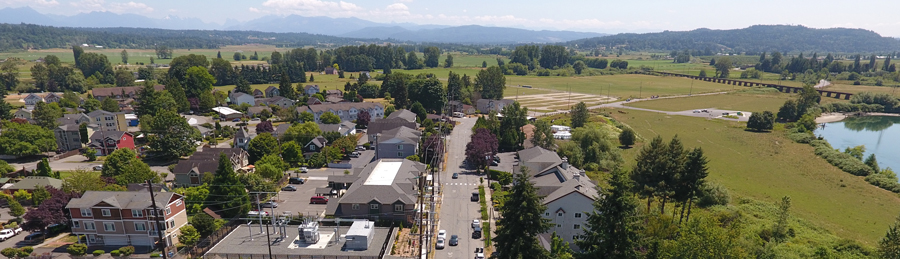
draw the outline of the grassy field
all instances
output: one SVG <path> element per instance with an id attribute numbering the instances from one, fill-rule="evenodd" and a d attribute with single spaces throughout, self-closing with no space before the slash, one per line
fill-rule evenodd
<path id="1" fill-rule="evenodd" d="M 667 111 L 681 111 L 697 109 L 713 108 L 731 110 L 756 112 L 761 111 L 769 111 L 776 112 L 783 104 L 786 100 L 796 98 L 794 94 L 781 93 L 765 94 L 747 94 L 738 92 L 734 93 L 717 95 L 698 96 L 683 98 L 661 99 L 628 103 L 627 106 Z"/>
<path id="2" fill-rule="evenodd" d="M 690 93 L 698 93 L 728 91 L 734 88 L 734 86 L 681 78 L 629 74 L 623 75 L 580 77 L 548 77 L 526 76 L 507 76 L 507 85 L 530 85 L 534 87 L 562 91 L 570 91 L 580 93 L 617 96 L 622 98 L 657 95 L 663 96 L 680 95 L 686 95 Z"/>
<path id="3" fill-rule="evenodd" d="M 669 141 L 676 133 L 687 148 L 702 147 L 709 160 L 710 173 L 708 180 L 724 185 L 735 195 L 775 203 L 783 196 L 790 196 L 793 202 L 791 213 L 805 219 L 842 237 L 858 240 L 873 246 L 885 234 L 888 227 L 900 212 L 900 198 L 896 195 L 868 184 L 862 178 L 848 174 L 829 164 L 824 160 L 815 156 L 810 146 L 793 142 L 785 137 L 782 132 L 758 133 L 744 131 L 741 123 L 680 116 L 669 116 L 658 113 L 626 110 L 627 114 L 622 114 L 608 109 L 618 121 L 631 125 L 645 140 L 659 135 Z M 625 152 L 624 156 L 630 167 L 641 147 L 641 144 Z"/>

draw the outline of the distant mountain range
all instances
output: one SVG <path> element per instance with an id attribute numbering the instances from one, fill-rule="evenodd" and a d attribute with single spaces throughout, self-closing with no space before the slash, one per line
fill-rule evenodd
<path id="1" fill-rule="evenodd" d="M 289 33 L 304 33 L 356 38 L 381 39 L 390 39 L 401 41 L 483 44 L 532 43 L 547 43 L 562 42 L 584 38 L 603 36 L 605 34 L 565 31 L 537 31 L 521 29 L 497 27 L 487 27 L 472 25 L 464 26 L 423 25 L 408 23 L 380 23 L 354 18 L 306 17 L 297 15 L 281 16 L 271 15 L 245 22 L 229 19 L 223 24 L 207 23 L 195 18 L 184 18 L 172 16 L 161 19 L 151 18 L 134 14 L 119 14 L 108 12 L 81 13 L 71 16 L 42 14 L 29 7 L 0 9 L 0 23 L 18 24 L 22 23 L 61 27 L 120 28 L 147 28 L 181 30 L 232 30 Z"/>

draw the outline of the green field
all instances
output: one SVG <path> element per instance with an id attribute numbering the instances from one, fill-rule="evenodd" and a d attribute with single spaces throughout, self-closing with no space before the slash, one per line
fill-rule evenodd
<path id="1" fill-rule="evenodd" d="M 842 237 L 859 240 L 871 246 L 883 237 L 887 229 L 900 212 L 900 199 L 897 195 L 868 184 L 863 178 L 847 174 L 814 155 L 812 147 L 795 143 L 785 137 L 782 132 L 760 133 L 744 131 L 741 123 L 692 117 L 672 116 L 650 112 L 626 110 L 626 115 L 608 109 L 616 119 L 632 126 L 645 140 L 659 135 L 668 140 L 677 134 L 687 148 L 702 147 L 709 160 L 710 173 L 708 180 L 724 185 L 731 190 L 733 196 L 749 197 L 771 203 L 777 203 L 782 196 L 790 196 L 793 202 L 791 213 L 805 219 Z M 641 146 L 639 145 L 625 152 L 625 160 L 631 165 Z"/>
<path id="2" fill-rule="evenodd" d="M 766 111 L 776 112 L 783 104 L 786 100 L 794 98 L 794 94 L 779 93 L 767 94 L 755 94 L 732 93 L 728 94 L 698 96 L 682 98 L 662 99 L 634 102 L 626 104 L 628 106 L 658 110 L 669 111 L 681 111 L 697 109 L 715 108 L 719 109 L 745 111 L 753 112 Z"/>
<path id="3" fill-rule="evenodd" d="M 684 78 L 651 76 L 645 75 L 628 74 L 628 75 L 595 76 L 585 77 L 548 77 L 526 76 L 506 76 L 507 85 L 530 85 L 537 88 L 565 91 L 571 90 L 572 92 L 614 96 L 622 98 L 636 97 L 648 97 L 652 95 L 668 96 L 675 95 L 686 95 L 690 93 L 701 93 L 727 91 L 732 90 L 735 86 L 695 80 Z"/>

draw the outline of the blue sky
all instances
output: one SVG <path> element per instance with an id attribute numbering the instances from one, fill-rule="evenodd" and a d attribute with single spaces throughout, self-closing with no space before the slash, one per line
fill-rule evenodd
<path id="1" fill-rule="evenodd" d="M 611 33 L 626 32 L 651 32 L 667 30 L 688 30 L 703 27 L 715 29 L 741 28 L 756 24 L 798 24 L 816 28 L 843 27 L 869 29 L 886 36 L 900 37 L 900 18 L 894 15 L 878 14 L 878 10 L 900 10 L 900 1 L 877 0 L 864 2 L 864 6 L 855 1 L 817 0 L 785 0 L 729 1 L 694 0 L 647 0 L 617 1 L 555 0 L 551 1 L 517 0 L 314 0 L 45 0 L 0 0 L 0 7 L 30 6 L 40 12 L 64 15 L 73 15 L 80 12 L 103 11 L 118 13 L 133 13 L 155 18 L 162 18 L 170 15 L 199 18 L 203 21 L 222 24 L 227 19 L 245 21 L 268 15 L 284 15 L 295 14 L 307 16 L 352 17 L 379 22 L 408 22 L 420 24 L 461 25 L 473 24 L 536 29 L 569 30 Z"/>

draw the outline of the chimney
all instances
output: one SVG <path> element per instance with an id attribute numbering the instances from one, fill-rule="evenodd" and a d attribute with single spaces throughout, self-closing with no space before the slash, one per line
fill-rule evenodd
<path id="1" fill-rule="evenodd" d="M 581 174 L 579 172 L 575 172 L 573 175 L 573 180 L 578 181 L 580 181 Z"/>
<path id="2" fill-rule="evenodd" d="M 563 156 L 561 165 L 562 169 L 567 170 L 568 168 L 568 160 L 565 156 L 564 158 Z"/>

